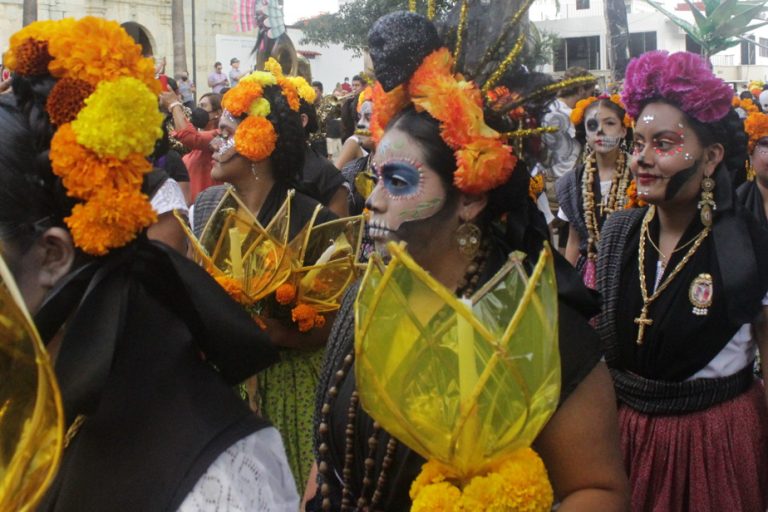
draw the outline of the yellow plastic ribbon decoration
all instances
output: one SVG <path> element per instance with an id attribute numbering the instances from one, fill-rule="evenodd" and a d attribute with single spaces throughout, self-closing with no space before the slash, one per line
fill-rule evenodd
<path id="1" fill-rule="evenodd" d="M 375 254 L 362 281 L 355 307 L 355 371 L 357 388 L 363 408 L 392 435 L 427 459 L 449 469 L 446 477 L 465 485 L 473 478 L 496 470 L 510 457 L 528 448 L 556 409 L 560 391 L 560 362 L 557 333 L 558 299 L 552 255 L 548 247 L 543 250 L 530 276 L 526 272 L 520 254 L 513 254 L 500 271 L 471 298 L 471 306 L 460 300 L 415 263 L 402 246 L 391 243 L 388 248 L 392 259 L 386 267 Z"/>
<path id="2" fill-rule="evenodd" d="M 63 448 L 63 412 L 59 391 L 48 356 L 4 261 L 0 258 L 0 359 L 0 457 L 0 511 L 32 511 L 49 486 L 57 470 Z"/>

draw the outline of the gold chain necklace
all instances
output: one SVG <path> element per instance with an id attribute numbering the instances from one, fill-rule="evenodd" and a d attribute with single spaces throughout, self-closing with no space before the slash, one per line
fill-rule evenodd
<path id="1" fill-rule="evenodd" d="M 650 234 L 650 231 L 646 231 L 647 238 L 648 240 L 659 255 L 662 258 L 667 261 L 662 261 L 662 266 L 666 266 L 668 258 L 661 250 L 659 246 L 654 242 Z M 684 249 L 690 245 L 695 242 L 696 238 L 693 238 L 681 246 L 674 249 L 670 252 L 669 259 L 674 254 Z"/>
<path id="2" fill-rule="evenodd" d="M 645 241 L 648 236 L 648 227 L 655 214 L 655 206 L 650 206 L 642 222 L 639 245 L 638 260 L 639 279 L 640 285 L 641 295 L 643 302 L 640 316 L 634 319 L 634 323 L 638 325 L 638 333 L 636 341 L 637 345 L 642 345 L 644 340 L 645 329 L 653 324 L 653 320 L 649 316 L 648 308 L 653 301 L 657 299 L 679 273 L 698 249 L 711 230 L 711 227 L 705 227 L 695 238 L 692 246 L 673 270 L 659 285 L 651 296 L 648 296 L 645 272 Z"/>
<path id="3" fill-rule="evenodd" d="M 596 210 L 594 188 L 594 177 L 596 173 L 596 157 L 593 151 L 586 159 L 584 174 L 582 181 L 582 191 L 584 219 L 588 235 L 587 240 L 587 258 L 597 260 L 597 249 L 600 238 L 598 215 Z M 626 155 L 625 151 L 620 151 L 617 160 L 617 168 L 614 174 L 607 200 L 600 204 L 600 217 L 609 215 L 615 211 L 624 208 L 626 197 L 625 192 L 629 184 L 629 174 L 626 164 Z"/>

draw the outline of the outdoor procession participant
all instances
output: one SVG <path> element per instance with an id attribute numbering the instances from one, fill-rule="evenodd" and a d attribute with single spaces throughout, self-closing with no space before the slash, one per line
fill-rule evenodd
<path id="1" fill-rule="evenodd" d="M 737 198 L 755 217 L 764 228 L 768 228 L 768 216 L 766 210 L 768 191 L 768 114 L 753 112 L 747 117 L 744 124 L 745 131 L 749 138 L 748 145 L 749 157 L 747 161 L 747 181 L 737 189 Z"/>
<path id="2" fill-rule="evenodd" d="M 631 482 L 633 510 L 728 510 L 763 511 L 768 504 L 768 414 L 764 386 L 751 375 L 756 349 L 768 350 L 768 296 L 768 238 L 752 215 L 736 202 L 731 184 L 731 172 L 744 164 L 747 140 L 737 114 L 731 108 L 732 89 L 714 75 L 708 63 L 696 54 L 654 51 L 629 62 L 622 98 L 629 114 L 636 120 L 631 168 L 640 197 L 651 206 L 612 214 L 603 228 L 598 261 L 598 289 L 605 300 L 598 324 L 620 404 L 619 417 L 625 463 Z"/>
<path id="3" fill-rule="evenodd" d="M 587 287 L 594 289 L 596 284 L 595 269 L 601 227 L 611 213 L 624 208 L 627 197 L 626 192 L 631 180 L 625 143 L 628 131 L 631 127 L 631 121 L 626 115 L 618 95 L 608 95 L 578 101 L 571 113 L 571 120 L 577 128 L 577 139 L 588 148 L 584 158 L 584 163 L 562 176 L 556 183 L 557 197 L 560 210 L 557 217 L 571 225 L 565 254 L 566 259 L 579 270 Z"/>
<path id="4" fill-rule="evenodd" d="M 236 209 L 241 207 L 227 192 L 233 193 L 262 226 L 268 226 L 287 198 L 291 196 L 288 239 L 292 241 L 314 217 L 317 224 L 336 219 L 335 215 L 325 208 L 321 208 L 315 217 L 319 202 L 295 190 L 301 182 L 304 159 L 305 136 L 299 112 L 301 97 L 314 92 L 302 77 L 284 77 L 277 61 L 269 60 L 264 71 L 256 71 L 241 79 L 237 86 L 228 91 L 223 100 L 224 111 L 219 126 L 222 143 L 214 156 L 213 178 L 227 184 L 209 188 L 198 196 L 191 215 L 193 232 L 199 240 L 208 221 L 217 209 L 230 203 Z M 300 332 L 297 324 L 287 320 L 266 318 L 266 330 L 274 344 L 282 348 L 279 362 L 258 375 L 258 389 L 256 399 L 260 413 L 273 422 L 283 437 L 290 465 L 298 487 L 303 489 L 313 460 L 311 427 L 315 389 L 330 325 Z"/>
<path id="5" fill-rule="evenodd" d="M 141 47 L 115 22 L 89 17 L 32 23 L 12 36 L 5 61 L 14 71 L 14 94 L 0 99 L 0 247 L 54 362 L 65 414 L 66 441 L 60 470 L 38 510 L 65 511 L 100 510 L 128 511 L 195 510 L 235 503 L 243 509 L 286 510 L 298 501 L 278 433 L 250 412 L 231 387 L 276 360 L 276 354 L 265 335 L 253 329 L 251 320 L 204 271 L 165 245 L 149 241 L 143 232 L 156 219 L 147 197 L 140 192 L 143 177 L 152 169 L 147 157 L 161 133 L 162 116 L 157 109 L 158 84 L 153 77 L 152 61 L 141 57 Z"/>
<path id="6" fill-rule="evenodd" d="M 493 279 L 512 251 L 525 251 L 527 269 L 531 269 L 548 236 L 545 222 L 528 196 L 529 176 L 498 131 L 486 124 L 489 118 L 500 122 L 502 131 L 509 129 L 502 116 L 485 111 L 476 101 L 482 98 L 480 87 L 453 74 L 454 60 L 429 19 L 414 13 L 398 12 L 380 18 L 369 32 L 369 45 L 376 72 L 375 112 L 372 133 L 379 141 L 372 165 L 379 179 L 368 201 L 370 233 L 378 251 L 386 253 L 386 242 L 404 242 L 413 260 L 445 288 L 466 299 Z M 560 344 L 563 365 L 560 406 L 536 439 L 535 448 L 544 460 L 561 511 L 590 510 L 626 510 L 628 498 L 627 482 L 621 466 L 610 377 L 600 358 L 598 340 L 585 319 L 596 311 L 596 303 L 571 267 L 560 258 L 558 265 Z M 332 331 L 316 401 L 316 485 L 306 488 L 307 510 L 409 510 L 412 505 L 413 482 L 426 460 L 387 432 L 360 407 L 356 385 L 357 363 L 354 350 L 356 287 L 347 293 Z M 496 9 L 506 8 L 499 2 L 492 7 L 469 8 L 467 33 L 491 19 L 504 23 Z M 475 63 L 469 56 L 483 54 L 493 41 L 466 38 L 459 61 L 471 68 Z M 491 62 L 491 70 L 473 78 L 479 84 L 492 82 L 499 64 Z M 441 401 L 440 395 L 455 391 L 435 388 L 432 400 Z M 423 504 L 415 510 L 450 510 Z"/>

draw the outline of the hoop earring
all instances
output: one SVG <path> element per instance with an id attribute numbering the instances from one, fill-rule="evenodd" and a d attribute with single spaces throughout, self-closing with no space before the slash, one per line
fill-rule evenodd
<path id="1" fill-rule="evenodd" d="M 255 181 L 259 181 L 260 180 L 260 176 L 257 173 L 257 171 L 255 163 L 252 162 L 251 168 L 251 172 L 253 176 Z"/>
<path id="2" fill-rule="evenodd" d="M 714 197 L 713 191 L 715 187 L 715 183 L 713 179 L 705 176 L 701 184 L 701 199 L 698 204 L 698 208 L 700 211 L 700 216 L 702 224 L 706 227 L 711 227 L 713 220 L 713 212 L 717 206 Z"/>
<path id="3" fill-rule="evenodd" d="M 756 173 L 750 159 L 747 159 L 745 164 L 746 172 L 746 177 L 747 181 L 754 181 L 756 177 Z"/>
<path id="4" fill-rule="evenodd" d="M 478 226 L 471 222 L 464 222 L 456 229 L 455 236 L 459 251 L 463 256 L 469 259 L 473 259 L 477 254 L 479 250 L 482 232 Z"/>

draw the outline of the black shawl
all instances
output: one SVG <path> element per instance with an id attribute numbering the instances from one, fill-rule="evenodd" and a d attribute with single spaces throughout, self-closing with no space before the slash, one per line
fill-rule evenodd
<path id="1" fill-rule="evenodd" d="M 737 199 L 745 208 L 753 214 L 763 228 L 768 228 L 768 218 L 766 216 L 763 198 L 756 181 L 749 181 L 742 184 L 737 190 Z"/>
<path id="2" fill-rule="evenodd" d="M 160 243 L 142 239 L 83 266 L 62 281 L 49 296 L 34 319 L 46 342 L 67 322 L 55 368 L 62 395 L 67 426 L 79 415 L 85 415 L 85 422 L 64 452 L 61 467 L 38 510 L 57 511 L 105 510 L 118 511 L 175 511 L 211 463 L 229 446 L 268 424 L 254 415 L 230 387 L 276 361 L 276 351 L 247 315 L 202 268 Z"/>

